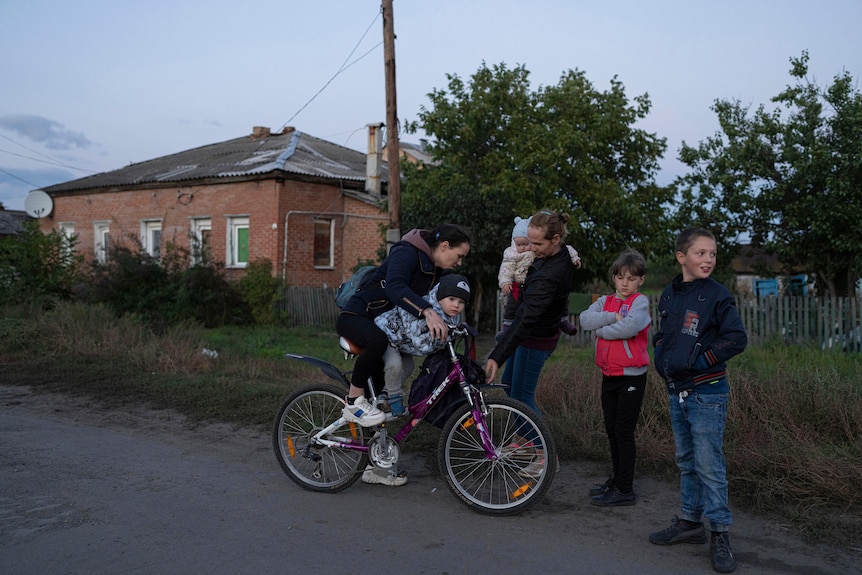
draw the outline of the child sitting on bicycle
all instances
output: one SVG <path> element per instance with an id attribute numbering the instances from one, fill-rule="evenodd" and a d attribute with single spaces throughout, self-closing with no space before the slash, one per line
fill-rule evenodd
<path id="1" fill-rule="evenodd" d="M 380 398 L 387 400 L 393 416 L 398 417 L 405 413 L 403 398 L 403 383 L 413 371 L 413 356 L 424 356 L 443 348 L 446 342 L 432 337 L 425 318 L 417 317 L 398 306 L 374 318 L 375 323 L 389 338 L 390 344 L 383 357 L 385 386 Z M 433 309 L 447 324 L 458 325 L 461 321 L 461 316 L 470 298 L 470 287 L 467 278 L 458 274 L 450 274 L 442 277 L 437 285 L 424 298 L 431 303 Z"/>

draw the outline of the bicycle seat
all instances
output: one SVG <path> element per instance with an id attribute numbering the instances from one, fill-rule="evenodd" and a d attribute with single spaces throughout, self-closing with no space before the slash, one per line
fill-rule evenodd
<path id="1" fill-rule="evenodd" d="M 339 345 L 346 355 L 354 356 L 358 355 L 362 353 L 363 349 L 341 335 L 339 338 Z"/>

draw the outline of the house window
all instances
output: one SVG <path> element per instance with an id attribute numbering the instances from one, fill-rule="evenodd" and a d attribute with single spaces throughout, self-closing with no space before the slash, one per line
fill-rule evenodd
<path id="1" fill-rule="evenodd" d="M 317 219 L 314 222 L 314 267 L 333 267 L 334 263 L 334 220 L 329 219 L 325 220 Z"/>
<path id="2" fill-rule="evenodd" d="M 74 242 L 76 238 L 75 231 L 75 227 L 74 223 L 64 222 L 59 223 L 59 232 L 63 239 L 62 254 L 67 257 L 72 255 L 73 251 Z"/>
<path id="3" fill-rule="evenodd" d="M 249 259 L 249 217 L 228 217 L 227 235 L 228 239 L 227 245 L 226 264 L 233 267 L 246 267 Z"/>
<path id="4" fill-rule="evenodd" d="M 111 246 L 110 231 L 110 222 L 94 222 L 94 251 L 97 262 L 106 263 L 108 259 Z"/>
<path id="5" fill-rule="evenodd" d="M 191 258 L 192 263 L 198 264 L 207 262 L 211 260 L 211 245 L 212 223 L 211 218 L 193 218 L 190 223 L 190 236 Z"/>
<path id="6" fill-rule="evenodd" d="M 142 246 L 146 252 L 156 260 L 160 260 L 161 241 L 162 229 L 162 220 L 144 220 L 141 224 L 141 230 Z"/>

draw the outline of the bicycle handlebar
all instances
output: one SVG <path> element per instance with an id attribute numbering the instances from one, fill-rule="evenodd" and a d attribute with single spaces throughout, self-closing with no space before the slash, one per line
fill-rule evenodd
<path id="1" fill-rule="evenodd" d="M 474 337 L 478 337 L 478 333 L 476 329 L 467 324 L 463 322 L 457 325 L 451 324 L 446 324 L 449 330 L 451 335 L 455 337 L 464 337 L 468 335 Z"/>

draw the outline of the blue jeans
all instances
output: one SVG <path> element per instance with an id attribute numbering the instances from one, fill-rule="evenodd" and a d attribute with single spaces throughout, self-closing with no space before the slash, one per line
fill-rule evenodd
<path id="1" fill-rule="evenodd" d="M 676 448 L 676 462 L 680 470 L 681 518 L 693 522 L 701 522 L 704 515 L 709 521 L 711 531 L 727 531 L 732 521 L 731 511 L 728 507 L 728 483 L 726 477 L 726 463 L 723 451 L 723 439 L 728 403 L 728 394 L 705 394 L 689 391 L 689 395 L 681 400 L 679 395 L 669 395 L 669 410 Z"/>
<path id="2" fill-rule="evenodd" d="M 506 363 L 500 383 L 510 386 L 507 392 L 508 396 L 524 403 L 535 411 L 538 416 L 539 411 L 535 401 L 535 393 L 539 377 L 544 364 L 553 351 L 531 349 L 519 345 Z M 533 432 L 526 434 L 519 434 L 532 441 L 538 440 Z"/>

